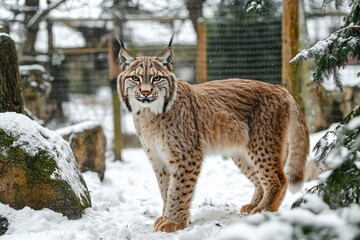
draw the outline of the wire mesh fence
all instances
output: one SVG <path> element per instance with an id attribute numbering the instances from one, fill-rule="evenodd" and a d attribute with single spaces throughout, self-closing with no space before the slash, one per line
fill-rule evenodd
<path id="1" fill-rule="evenodd" d="M 47 21 L 52 28 L 46 40 L 53 39 L 55 47 L 49 45 L 48 49 L 52 51 L 47 62 L 44 63 L 53 77 L 51 94 L 48 102 L 52 104 L 53 116 L 48 122 L 49 128 L 57 128 L 87 120 L 92 120 L 102 123 L 108 140 L 108 148 L 111 149 L 114 135 L 112 104 L 112 94 L 115 89 L 116 76 L 111 76 L 109 54 L 113 54 L 113 58 L 116 62 L 119 45 L 115 40 L 114 25 L 109 24 L 110 19 L 88 20 L 73 20 L 60 19 Z M 231 21 L 216 18 L 204 21 L 207 26 L 206 34 L 207 44 L 202 48 L 207 56 L 206 66 L 207 80 L 224 79 L 232 77 L 254 79 L 275 83 L 281 83 L 281 24 L 279 18 L 269 21 L 259 21 L 256 17 L 250 18 L 242 17 Z M 139 15 L 138 19 L 134 17 L 121 23 L 121 36 L 127 48 L 137 56 L 156 56 L 167 46 L 172 34 L 174 34 L 173 49 L 175 54 L 174 63 L 174 71 L 177 76 L 191 83 L 196 83 L 196 58 L 201 55 L 197 51 L 196 32 L 190 20 L 185 18 L 144 18 Z M 123 110 L 122 130 L 124 134 L 134 134 L 134 129 L 131 125 L 131 120 Z M 72 40 L 70 47 L 66 47 L 66 39 Z M 112 41 L 114 49 L 109 49 L 109 41 Z M 67 25 L 71 26 L 77 33 L 75 34 Z"/>
<path id="2" fill-rule="evenodd" d="M 54 54 L 57 59 L 61 59 L 60 64 L 50 65 L 50 72 L 54 79 L 52 83 L 53 87 L 51 97 L 51 102 L 56 105 L 53 119 L 49 122 L 48 126 L 52 128 L 57 128 L 61 126 L 73 124 L 87 120 L 93 120 L 102 123 L 108 140 L 108 148 L 112 150 L 114 134 L 112 105 L 113 101 L 112 97 L 113 91 L 116 91 L 116 76 L 111 76 L 110 71 L 109 59 L 112 53 L 116 64 L 118 64 L 117 54 L 120 48 L 115 37 L 113 32 L 109 31 L 106 35 L 106 41 L 99 45 L 94 45 L 82 47 L 55 49 Z M 185 40 L 187 32 L 195 33 L 191 25 L 182 23 L 182 20 L 174 20 L 174 24 L 163 23 L 159 20 L 135 20 L 124 22 L 123 27 L 123 33 L 122 37 L 126 47 L 137 56 L 156 56 L 167 46 L 176 25 L 180 25 L 182 29 L 177 31 L 174 38 L 173 45 L 175 56 L 174 64 L 175 68 L 174 71 L 177 76 L 191 82 L 195 82 L 195 61 L 196 55 L 194 39 L 190 37 Z M 125 135 L 134 135 L 134 129 L 131 125 L 131 121 L 126 110 L 122 109 L 122 130 Z M 94 43 L 97 39 L 87 39 L 87 41 Z M 109 49 L 109 42 L 112 41 L 113 49 Z M 64 38 L 70 37 L 65 34 Z M 96 36 L 99 42 L 100 37 Z M 81 25 L 80 19 L 78 24 Z"/>
<path id="3" fill-rule="evenodd" d="M 109 63 L 109 55 L 114 50 L 109 48 L 109 41 L 113 41 L 115 47 L 115 53 L 113 57 L 116 61 L 119 46 L 114 39 L 114 35 L 123 39 L 126 47 L 138 56 L 148 55 L 155 56 L 161 52 L 167 45 L 173 33 L 174 35 L 173 48 L 175 53 L 174 66 L 174 71 L 177 76 L 191 83 L 197 83 L 197 69 L 203 72 L 207 81 L 234 78 L 255 79 L 271 83 L 281 84 L 281 33 L 281 11 L 269 16 L 260 16 L 247 13 L 243 8 L 243 1 L 237 0 L 225 0 L 213 4 L 203 13 L 211 13 L 204 20 L 206 25 L 205 34 L 206 43 L 197 41 L 198 33 L 190 19 L 191 9 L 186 9 L 186 5 L 176 4 L 181 10 L 181 14 L 174 14 L 170 17 L 164 17 L 150 11 L 145 12 L 138 10 L 139 6 L 135 6 L 129 15 L 115 15 L 98 5 L 96 9 L 107 13 L 93 18 L 94 11 L 90 11 L 85 17 L 78 16 L 70 20 L 71 14 L 63 15 L 67 10 L 60 13 L 58 18 L 54 15 L 41 23 L 36 46 L 41 46 L 42 53 L 32 62 L 25 61 L 25 57 L 21 56 L 20 61 L 24 64 L 43 64 L 53 78 L 51 82 L 52 87 L 48 103 L 53 105 L 45 110 L 53 112 L 48 121 L 49 127 L 56 128 L 86 120 L 95 120 L 102 123 L 108 136 L 108 142 L 111 149 L 113 133 L 112 112 L 112 94 L 114 89 L 116 76 L 111 74 Z M 314 15 L 307 15 L 307 22 L 311 43 L 323 37 L 335 27 L 334 19 L 330 20 Z M 334 111 L 330 101 L 327 112 L 334 112 L 332 119 L 339 119 L 339 112 Z M 9 28 L 20 32 L 19 22 L 15 20 Z M 132 128 L 126 129 L 128 124 L 123 124 L 123 132 L 128 133 L 134 132 Z M 204 56 L 203 66 L 198 65 L 197 60 Z M 123 12 L 127 9 L 112 9 L 110 12 L 118 11 Z M 338 101 L 341 106 L 342 98 Z M 337 20 L 336 24 L 342 23 Z"/>
<path id="4" fill-rule="evenodd" d="M 208 34 L 207 38 L 208 48 L 208 79 L 211 80 L 215 79 L 234 78 L 254 79 L 277 84 L 281 84 L 281 18 L 277 18 L 267 19 L 266 21 L 262 21 L 255 17 L 238 18 L 236 21 L 208 21 Z"/>

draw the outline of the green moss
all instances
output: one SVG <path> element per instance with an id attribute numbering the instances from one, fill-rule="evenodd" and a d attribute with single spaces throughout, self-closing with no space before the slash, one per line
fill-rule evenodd
<path id="1" fill-rule="evenodd" d="M 7 163 L 13 166 L 20 166 L 27 170 L 28 178 L 29 183 L 43 181 L 46 179 L 51 180 L 50 176 L 58 167 L 56 163 L 45 151 L 41 150 L 36 154 L 32 156 L 27 153 L 19 146 L 14 147 L 12 145 L 15 139 L 0 128 L 0 145 L 2 149 L 0 153 L 0 160 Z"/>

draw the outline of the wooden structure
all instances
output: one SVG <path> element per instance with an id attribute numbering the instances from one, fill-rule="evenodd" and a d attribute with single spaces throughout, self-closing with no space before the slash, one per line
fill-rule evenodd
<path id="1" fill-rule="evenodd" d="M 300 93 L 300 86 L 295 65 L 295 63 L 290 63 L 290 60 L 295 57 L 299 50 L 298 48 L 299 28 L 298 22 L 299 14 L 299 7 L 298 0 L 283 0 L 282 30 L 282 81 L 283 85 L 292 95 L 296 101 L 301 107 L 300 100 L 301 102 L 299 91 Z"/>
<path id="2" fill-rule="evenodd" d="M 114 39 L 110 37 L 108 47 L 108 56 L 109 74 L 109 78 L 111 82 L 112 90 L 113 115 L 114 133 L 114 140 L 113 144 L 114 148 L 114 155 L 115 159 L 120 160 L 122 159 L 121 154 L 123 146 L 123 141 L 121 125 L 121 105 L 116 90 L 117 86 L 116 81 L 117 83 L 117 77 L 119 73 L 119 68 L 115 60 L 117 55 L 116 56 L 115 50 Z"/>
<path id="3" fill-rule="evenodd" d="M 203 18 L 199 18 L 197 24 L 197 37 L 196 58 L 196 82 L 199 83 L 203 83 L 207 81 L 207 32 L 206 23 Z"/>

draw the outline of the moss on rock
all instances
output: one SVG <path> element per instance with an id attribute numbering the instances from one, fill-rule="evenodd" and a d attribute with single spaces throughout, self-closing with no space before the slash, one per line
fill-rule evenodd
<path id="1" fill-rule="evenodd" d="M 10 117 L 0 113 L 0 122 L 4 116 L 5 120 L 13 119 L 21 124 L 26 124 L 31 129 L 24 133 L 23 128 L 10 130 L 4 128 L 4 124 L 0 124 L 0 201 L 16 209 L 20 209 L 27 206 L 37 210 L 44 208 L 48 208 L 61 213 L 71 219 L 76 219 L 81 217 L 82 211 L 86 208 L 91 206 L 90 196 L 85 183 L 76 165 L 76 161 L 67 142 L 49 130 L 42 127 L 33 121 L 22 115 L 11 113 L 7 113 Z"/>

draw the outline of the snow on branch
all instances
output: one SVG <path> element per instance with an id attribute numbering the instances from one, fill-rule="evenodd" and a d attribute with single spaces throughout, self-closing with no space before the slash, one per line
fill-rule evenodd
<path id="1" fill-rule="evenodd" d="M 313 77 L 316 84 L 321 85 L 324 81 L 332 78 L 336 86 L 342 90 L 342 82 L 339 70 L 347 65 L 349 57 L 356 59 L 360 59 L 360 1 L 354 1 L 350 4 L 352 7 L 350 13 L 345 19 L 344 25 L 338 30 L 331 34 L 326 38 L 318 42 L 308 49 L 303 50 L 293 58 L 290 62 L 300 63 L 303 60 L 314 59 L 315 63 Z M 357 75 L 358 78 L 360 76 L 360 72 Z"/>
<path id="2" fill-rule="evenodd" d="M 245 8 L 247 12 L 255 12 L 261 14 L 267 14 L 272 13 L 274 12 L 276 7 L 275 7 L 274 3 L 270 0 L 247 0 L 244 7 Z"/>
<path id="3" fill-rule="evenodd" d="M 359 147 L 360 143 L 360 107 L 357 106 L 347 115 L 335 129 L 327 132 L 316 144 L 313 149 L 315 161 L 317 164 L 324 163 L 332 168 L 341 163 L 348 158 L 348 155 L 353 155 L 358 157 L 357 151 Z"/>

